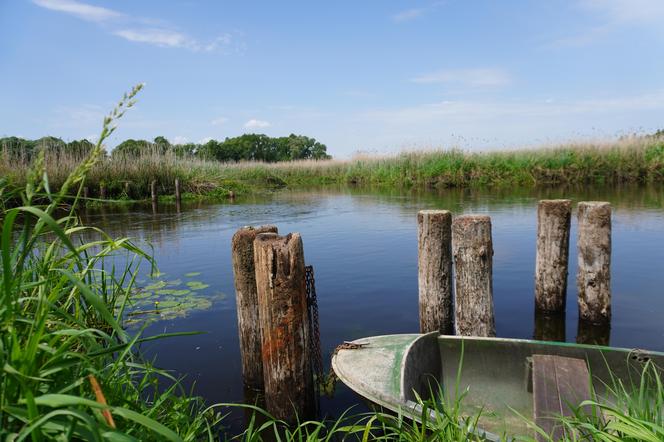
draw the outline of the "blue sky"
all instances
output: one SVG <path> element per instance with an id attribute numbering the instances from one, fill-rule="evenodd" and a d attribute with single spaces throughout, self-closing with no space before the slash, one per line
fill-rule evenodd
<path id="1" fill-rule="evenodd" d="M 102 117 L 132 84 L 146 82 L 137 107 L 126 116 L 110 143 L 110 148 L 125 138 L 147 138 L 163 135 L 173 142 L 194 141 L 257 132 L 275 136 L 302 133 L 324 142 L 333 156 L 345 157 L 357 152 L 390 152 L 415 148 L 452 147 L 480 150 L 612 137 L 664 128 L 664 0 L 564 0 L 330 1 L 303 1 L 7 0 L 0 2 L 0 134 L 35 138 L 49 134 L 67 139 L 92 138 L 99 132 Z"/>

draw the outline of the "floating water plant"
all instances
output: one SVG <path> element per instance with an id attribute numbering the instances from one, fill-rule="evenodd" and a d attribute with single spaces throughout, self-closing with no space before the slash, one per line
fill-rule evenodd
<path id="1" fill-rule="evenodd" d="M 190 281 L 185 284 L 193 290 L 201 290 L 209 287 L 209 284 L 206 284 L 199 281 Z"/>
<path id="2" fill-rule="evenodd" d="M 142 323 L 146 321 L 167 320 L 183 317 L 194 312 L 211 308 L 214 302 L 226 299 L 226 295 L 220 292 L 215 294 L 206 294 L 204 290 L 211 286 L 201 281 L 186 281 L 186 287 L 182 287 L 183 281 L 179 278 L 167 281 L 163 280 L 150 280 L 148 285 L 138 289 L 130 295 L 125 313 L 125 325 Z M 200 276 L 200 272 L 185 273 L 185 277 Z"/>

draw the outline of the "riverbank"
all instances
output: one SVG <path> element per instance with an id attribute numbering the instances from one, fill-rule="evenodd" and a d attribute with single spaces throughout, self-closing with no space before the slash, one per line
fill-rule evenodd
<path id="1" fill-rule="evenodd" d="M 231 194 L 239 196 L 271 191 L 279 188 L 334 184 L 371 185 L 432 188 L 503 186 L 540 186 L 570 184 L 595 184 L 664 182 L 664 139 L 660 137 L 635 137 L 605 144 L 576 144 L 520 150 L 473 153 L 454 149 L 406 152 L 393 155 L 357 157 L 348 160 L 300 161 L 273 163 L 252 162 L 224 163 L 177 156 L 173 154 L 149 153 L 134 157 L 110 157 L 102 159 L 91 169 L 86 178 L 90 198 L 98 198 L 104 188 L 105 198 L 117 200 L 139 200 L 150 198 L 150 183 L 155 179 L 159 195 L 173 195 L 175 178 L 179 180 L 185 198 L 227 199 Z M 45 163 L 51 189 L 57 190 L 80 161 L 79 157 L 57 152 L 46 152 Z M 14 187 L 24 187 L 31 163 L 25 158 L 17 158 L 6 152 L 0 152 L 0 174 Z"/>

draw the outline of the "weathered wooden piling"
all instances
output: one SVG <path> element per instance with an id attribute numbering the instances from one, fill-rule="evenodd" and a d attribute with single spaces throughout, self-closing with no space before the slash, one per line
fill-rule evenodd
<path id="1" fill-rule="evenodd" d="M 89 188 L 86 186 L 84 186 L 82 190 L 83 190 L 83 198 L 87 200 L 89 197 Z"/>
<path id="2" fill-rule="evenodd" d="M 101 183 L 99 189 L 99 195 L 100 199 L 106 199 L 106 188 L 105 184 Z"/>
<path id="3" fill-rule="evenodd" d="M 302 241 L 298 232 L 284 236 L 269 233 L 257 235 L 254 245 L 255 267 L 262 341 L 262 356 L 264 373 L 265 395 L 267 410 L 275 417 L 292 423 L 296 422 L 296 416 L 301 420 L 312 416 L 315 409 L 313 377 L 309 345 L 310 336 L 308 328 L 305 277 L 305 265 Z"/>
<path id="4" fill-rule="evenodd" d="M 152 180 L 151 183 L 150 187 L 151 191 L 151 199 L 153 203 L 157 202 L 158 200 L 157 188 L 157 184 L 156 180 Z"/>
<path id="5" fill-rule="evenodd" d="M 420 332 L 425 333 L 436 331 L 445 334 L 453 334 L 452 285 L 452 244 L 451 231 L 452 217 L 450 212 L 445 210 L 424 210 L 418 212 L 418 273 Z"/>
<path id="6" fill-rule="evenodd" d="M 180 183 L 178 178 L 176 178 L 175 181 L 175 195 L 176 203 L 180 203 L 181 201 Z"/>
<path id="7" fill-rule="evenodd" d="M 537 311 L 551 313 L 565 312 L 566 304 L 567 278 L 568 274 L 569 239 L 571 212 L 571 200 L 561 199 L 563 200 L 543 200 L 539 202 L 537 212 L 537 246 L 535 276 L 535 306 Z"/>
<path id="8" fill-rule="evenodd" d="M 124 192 L 127 197 L 131 196 L 130 195 L 130 184 L 127 180 L 125 183 L 124 181 Z"/>
<path id="9" fill-rule="evenodd" d="M 237 314 L 243 377 L 245 384 L 251 388 L 262 389 L 264 384 L 258 304 L 254 258 L 254 241 L 259 233 L 277 233 L 277 227 L 269 225 L 255 228 L 249 226 L 240 228 L 234 235 L 232 239 L 232 261 L 236 294 Z"/>
<path id="10" fill-rule="evenodd" d="M 595 323 L 609 323 L 611 316 L 611 289 L 610 285 L 611 241 L 611 205 L 607 202 L 579 202 L 578 207 L 578 266 L 577 279 L 579 318 L 584 321 Z"/>
<path id="11" fill-rule="evenodd" d="M 495 326 L 492 284 L 492 263 L 493 253 L 490 216 L 481 215 L 464 215 L 454 219 L 452 223 L 452 239 L 455 268 L 455 330 L 457 335 L 474 336 L 495 336 Z"/>
<path id="12" fill-rule="evenodd" d="M 231 201 L 235 199 L 235 194 L 231 189 L 228 194 L 229 200 L 231 200 Z"/>

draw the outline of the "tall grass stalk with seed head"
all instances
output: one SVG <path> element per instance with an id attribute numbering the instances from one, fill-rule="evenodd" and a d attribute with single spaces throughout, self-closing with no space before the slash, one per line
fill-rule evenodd
<path id="1" fill-rule="evenodd" d="M 100 230 L 81 225 L 74 210 L 88 173 L 101 161 L 103 143 L 115 130 L 114 124 L 134 103 L 134 98 L 141 89 L 140 85 L 131 90 L 104 121 L 100 138 L 91 153 L 62 180 L 58 192 L 53 192 L 46 169 L 44 152 L 40 153 L 27 174 L 24 190 L 7 189 L 6 181 L 0 184 L 2 203 L 0 258 L 0 368 L 0 438 L 8 440 L 82 440 L 91 441 L 114 440 L 195 440 L 207 434 L 213 440 L 212 432 L 220 417 L 210 409 L 205 409 L 201 399 L 186 395 L 176 378 L 146 362 L 137 351 L 139 343 L 161 336 L 144 337 L 140 332 L 130 336 L 122 327 L 122 313 L 131 296 L 136 268 L 141 260 L 152 264 L 152 259 L 128 238 L 112 238 Z M 122 271 L 109 270 L 105 263 L 121 254 L 127 263 Z M 77 235 L 91 230 L 98 239 L 87 243 L 77 243 Z M 6 203 L 9 199 L 22 201 L 20 206 L 8 209 Z"/>

